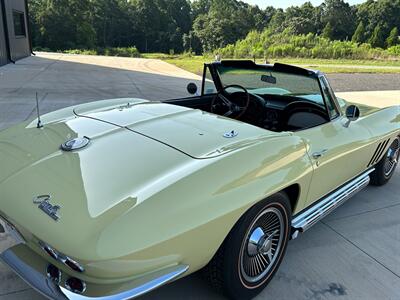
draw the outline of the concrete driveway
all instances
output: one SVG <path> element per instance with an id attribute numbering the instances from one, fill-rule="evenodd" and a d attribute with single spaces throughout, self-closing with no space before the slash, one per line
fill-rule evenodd
<path id="1" fill-rule="evenodd" d="M 381 188 L 369 187 L 303 235 L 289 244 L 287 255 L 276 277 L 257 299 L 273 299 L 278 300 L 297 299 L 333 299 L 337 300 L 354 299 L 400 299 L 400 172 L 399 168 L 387 186 Z M 138 97 L 155 100 L 188 96 L 185 88 L 188 82 L 198 80 L 198 77 L 160 61 L 154 60 L 81 56 L 54 54 L 41 54 L 10 65 L 0 68 L 0 129 L 34 116 L 35 91 L 39 93 L 43 113 L 67 106 L 95 100 L 122 97 Z M 375 86 L 387 90 L 384 94 L 380 92 L 367 92 L 342 94 L 349 100 L 374 102 L 379 101 L 379 106 L 400 104 L 399 75 L 382 76 L 373 74 L 355 75 L 335 75 L 329 76 L 336 90 L 350 92 L 353 85 L 353 91 L 370 90 Z M 200 278 L 199 274 L 195 274 L 146 295 L 141 299 L 225 299 L 215 293 Z M 33 299 L 43 299 L 6 267 L 0 263 L 0 300 Z M 0 250 L 5 247 L 7 239 L 0 240 Z M 349 79 L 354 81 L 349 85 Z"/>

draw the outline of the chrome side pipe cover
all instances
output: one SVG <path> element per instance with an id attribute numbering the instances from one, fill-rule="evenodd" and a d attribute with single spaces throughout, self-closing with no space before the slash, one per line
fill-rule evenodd
<path id="1" fill-rule="evenodd" d="M 310 228 L 322 219 L 344 203 L 353 196 L 365 188 L 369 184 L 370 180 L 370 174 L 375 170 L 374 168 L 363 173 L 350 181 L 346 184 L 340 188 L 319 201 L 314 205 L 310 207 L 305 211 L 294 217 L 292 221 L 292 234 L 291 238 L 294 239 L 298 237 L 298 234 L 304 232 Z"/>

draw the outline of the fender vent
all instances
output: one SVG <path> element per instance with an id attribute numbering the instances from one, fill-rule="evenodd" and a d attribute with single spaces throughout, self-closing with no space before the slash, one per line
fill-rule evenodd
<path id="1" fill-rule="evenodd" d="M 377 163 L 380 159 L 382 155 L 385 151 L 389 143 L 390 139 L 387 140 L 379 143 L 368 165 L 368 167 L 369 167 Z"/>

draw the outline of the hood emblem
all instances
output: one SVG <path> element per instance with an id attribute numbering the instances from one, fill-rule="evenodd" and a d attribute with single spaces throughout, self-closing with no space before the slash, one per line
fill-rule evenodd
<path id="1" fill-rule="evenodd" d="M 238 136 L 239 133 L 237 131 L 233 130 L 232 131 L 224 133 L 223 137 L 224 136 L 226 138 L 233 138 L 237 136 Z"/>
<path id="2" fill-rule="evenodd" d="M 48 215 L 50 217 L 55 221 L 58 221 L 60 217 L 59 218 L 58 212 L 61 208 L 61 207 L 57 205 L 53 205 L 50 203 L 51 197 L 50 195 L 41 195 L 33 198 L 33 202 L 34 204 L 38 204 L 38 208 Z"/>
<path id="3" fill-rule="evenodd" d="M 87 137 L 80 137 L 82 138 L 77 138 L 70 140 L 66 142 L 61 145 L 61 149 L 65 151 L 72 151 L 81 149 L 85 147 L 90 143 L 90 139 Z"/>

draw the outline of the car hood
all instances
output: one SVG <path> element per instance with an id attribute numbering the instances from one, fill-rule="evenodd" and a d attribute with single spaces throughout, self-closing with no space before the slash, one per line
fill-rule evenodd
<path id="1" fill-rule="evenodd" d="M 193 158 L 200 159 L 213 158 L 249 145 L 256 142 L 260 139 L 278 135 L 282 135 L 264 129 L 231 119 L 208 113 L 203 111 L 160 102 L 151 102 L 139 100 L 135 100 L 131 102 L 109 107 L 96 107 L 96 104 L 82 105 L 74 110 L 77 116 L 85 117 L 101 121 L 121 127 L 169 146 Z M 226 136 L 233 132 L 235 137 L 230 138 Z"/>

